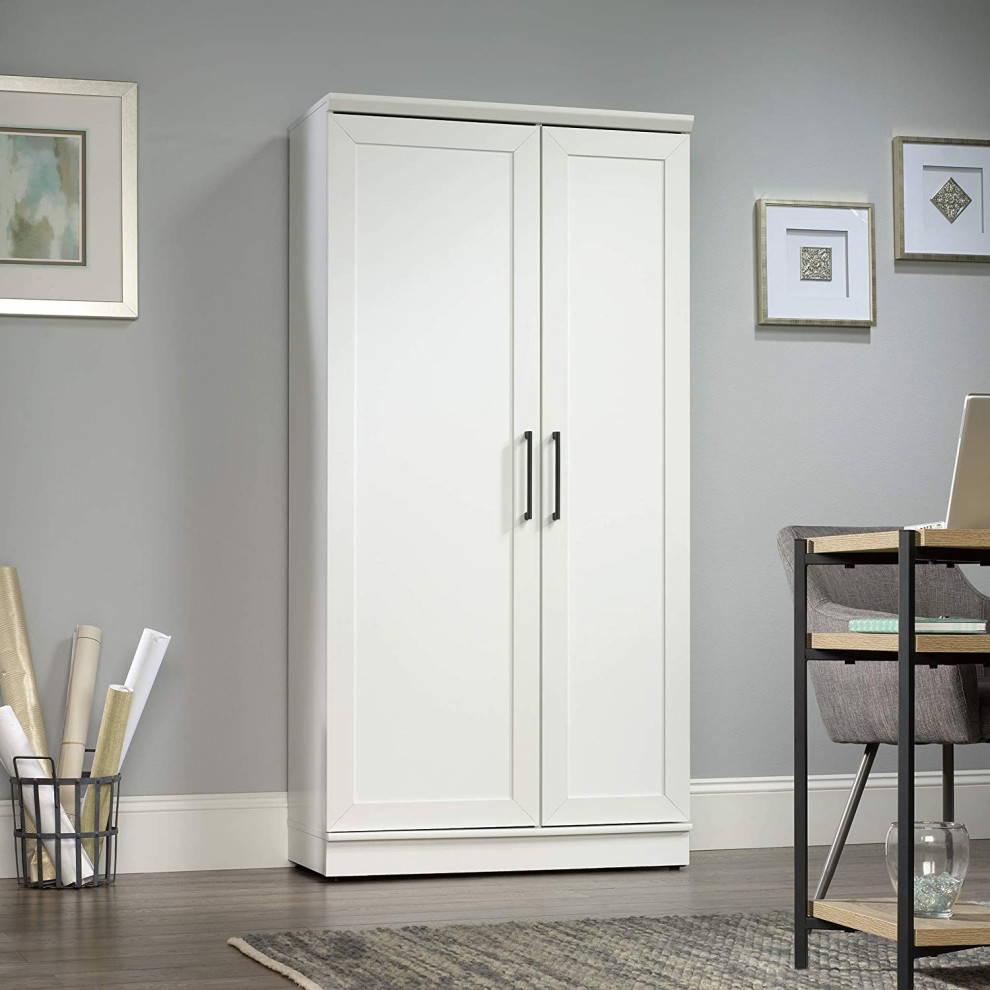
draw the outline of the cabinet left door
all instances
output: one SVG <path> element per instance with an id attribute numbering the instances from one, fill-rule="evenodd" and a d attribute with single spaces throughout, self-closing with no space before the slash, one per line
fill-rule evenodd
<path id="1" fill-rule="evenodd" d="M 539 655 L 540 480 L 540 139 L 537 127 L 411 118 L 331 115 L 328 128 L 328 247 L 327 712 L 328 824 L 331 832 L 529 826 L 540 820 Z"/>

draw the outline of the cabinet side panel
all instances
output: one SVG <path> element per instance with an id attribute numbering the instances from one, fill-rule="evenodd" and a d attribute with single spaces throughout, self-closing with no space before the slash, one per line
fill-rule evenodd
<path id="1" fill-rule="evenodd" d="M 326 763 L 327 387 L 327 114 L 318 110 L 297 125 L 290 134 L 289 453 L 288 665 L 289 669 L 288 753 L 288 820 L 318 832 L 326 830 Z"/>
<path id="2" fill-rule="evenodd" d="M 686 135 L 676 150 L 667 157 L 665 165 L 665 197 L 664 348 L 665 545 L 665 640 L 664 644 L 666 709 L 665 716 L 665 793 L 686 820 L 690 818 L 690 613 L 691 603 L 690 476 L 690 140 Z"/>

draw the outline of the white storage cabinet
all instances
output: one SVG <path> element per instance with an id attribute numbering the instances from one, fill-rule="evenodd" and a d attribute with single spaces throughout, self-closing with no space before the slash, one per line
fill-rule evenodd
<path id="1" fill-rule="evenodd" d="M 330 95 L 290 130 L 290 274 L 289 847 L 291 860 L 331 876 L 686 864 L 689 832 L 689 116 Z"/>

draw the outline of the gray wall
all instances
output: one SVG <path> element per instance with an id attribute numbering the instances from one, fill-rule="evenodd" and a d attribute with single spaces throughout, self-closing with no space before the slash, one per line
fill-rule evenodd
<path id="1" fill-rule="evenodd" d="M 919 521 L 942 515 L 963 393 L 990 390 L 990 266 L 892 263 L 890 141 L 894 134 L 990 136 L 990 6 L 980 0 L 751 0 L 598 0 L 319 2 L 315 0 L 8 0 L 0 3 L 0 72 L 138 80 L 140 87 L 140 319 L 133 324 L 0 318 L 0 558 L 20 567 L 50 737 L 58 738 L 69 633 L 78 620 L 106 628 L 102 683 L 121 679 L 144 624 L 174 633 L 174 644 L 128 765 L 129 793 L 277 790 L 285 787 L 286 291 L 286 126 L 327 90 L 695 113 L 693 224 L 694 596 L 693 776 L 787 774 L 790 718 L 788 602 L 772 539 L 783 523 Z M 876 201 L 879 323 L 872 332 L 759 329 L 754 327 L 753 201 L 760 196 Z M 853 754 L 818 742 L 813 763 L 821 771 L 847 770 Z"/>

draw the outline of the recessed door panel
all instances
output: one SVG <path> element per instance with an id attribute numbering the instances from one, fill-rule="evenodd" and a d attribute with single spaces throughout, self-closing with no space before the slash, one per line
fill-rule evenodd
<path id="1" fill-rule="evenodd" d="M 684 584 L 688 582 L 686 539 L 676 520 L 686 520 L 687 453 L 681 438 L 687 432 L 686 329 L 670 274 L 680 271 L 687 238 L 673 197 L 687 198 L 685 136 L 545 127 L 543 177 L 544 248 L 543 423 L 545 486 L 543 546 L 543 822 L 552 825 L 643 823 L 687 820 L 686 670 Z"/>
<path id="2" fill-rule="evenodd" d="M 331 116 L 329 140 L 330 197 L 329 496 L 330 546 L 337 549 L 329 563 L 329 820 L 334 831 L 532 825 L 539 819 L 539 518 L 525 518 L 529 491 L 538 499 L 539 377 L 539 134 L 532 126 L 351 116 Z"/>

